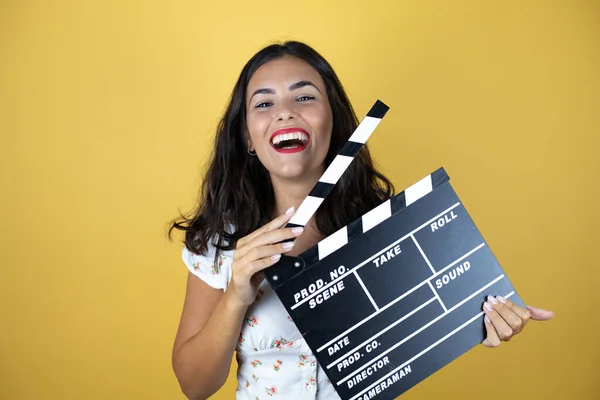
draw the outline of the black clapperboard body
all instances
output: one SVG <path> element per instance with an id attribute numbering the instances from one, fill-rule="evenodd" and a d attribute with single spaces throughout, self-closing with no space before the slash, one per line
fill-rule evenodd
<path id="1" fill-rule="evenodd" d="M 488 295 L 502 295 L 520 306 L 524 305 L 451 185 L 444 169 L 440 168 L 405 190 L 317 244 L 297 257 L 283 256 L 277 264 L 265 271 L 266 277 L 284 305 L 341 398 L 345 400 L 395 398 L 483 341 L 485 337 L 482 306 Z M 378 101 L 368 115 L 375 114 L 380 121 L 388 107 Z M 304 216 L 304 220 L 289 225 L 304 225 L 318 208 L 318 203 Z M 320 182 L 309 196 L 328 193 Z M 384 107 L 384 113 L 377 112 L 377 107 Z M 351 144 L 357 154 L 356 144 Z"/>

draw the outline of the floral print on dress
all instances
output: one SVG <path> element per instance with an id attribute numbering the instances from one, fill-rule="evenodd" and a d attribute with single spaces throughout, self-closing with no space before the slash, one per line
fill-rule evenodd
<path id="1" fill-rule="evenodd" d="M 316 381 L 314 377 L 312 375 L 307 383 L 306 381 L 306 385 L 305 383 L 307 389 L 310 390 L 316 387 Z"/>
<path id="2" fill-rule="evenodd" d="M 257 294 L 255 298 L 255 301 L 259 301 L 264 294 L 265 293 L 264 290 L 260 289 L 259 289 Z"/>
<path id="3" fill-rule="evenodd" d="M 221 269 L 223 265 L 225 260 L 228 258 L 226 255 L 220 254 L 218 257 L 218 261 L 216 265 L 215 266 L 214 260 L 211 264 L 211 274 L 214 275 L 218 275 L 221 273 Z M 194 271 L 199 272 L 201 271 L 202 266 L 202 262 L 203 261 L 199 260 L 192 263 L 192 267 Z"/>
<path id="4" fill-rule="evenodd" d="M 305 366 L 307 358 L 309 358 L 305 355 L 301 354 L 302 355 L 299 355 L 298 367 L 300 368 Z"/>
<path id="5" fill-rule="evenodd" d="M 303 354 L 300 354 L 298 357 L 299 360 L 297 364 L 299 369 L 307 365 L 313 367 L 316 365 L 316 361 L 314 359 L 309 361 L 308 356 Z"/>
<path id="6" fill-rule="evenodd" d="M 268 387 L 264 388 L 266 389 L 266 393 L 270 396 L 276 395 L 277 391 L 275 386 L 271 386 L 270 388 Z"/>
<path id="7" fill-rule="evenodd" d="M 252 360 L 251 363 L 252 367 L 255 368 L 258 366 L 262 365 L 262 362 L 260 360 L 256 359 L 254 360 Z"/>
<path id="8" fill-rule="evenodd" d="M 245 318 L 244 320 L 247 325 L 251 327 L 256 327 L 254 326 L 258 325 L 258 318 L 255 316 L 250 317 L 252 318 Z"/>
<path id="9" fill-rule="evenodd" d="M 279 371 L 281 366 L 283 363 L 283 361 L 278 359 L 276 363 L 273 366 L 273 367 L 275 371 Z"/>
<path id="10" fill-rule="evenodd" d="M 280 337 L 280 339 L 274 341 L 273 343 L 273 347 L 278 348 L 276 349 L 281 350 L 285 347 L 293 347 L 295 343 L 296 342 L 292 341 L 291 342 L 286 339 L 282 337 Z"/>
<path id="11" fill-rule="evenodd" d="M 211 265 L 211 271 L 213 275 L 217 275 L 220 274 L 221 268 L 223 265 L 225 259 L 227 259 L 227 256 L 220 254 L 219 257 L 218 263 L 215 267 L 215 265 L 214 261 Z"/>
<path id="12" fill-rule="evenodd" d="M 193 263 L 193 267 L 194 271 L 200 271 L 201 263 L 200 261 L 195 261 L 197 262 Z"/>

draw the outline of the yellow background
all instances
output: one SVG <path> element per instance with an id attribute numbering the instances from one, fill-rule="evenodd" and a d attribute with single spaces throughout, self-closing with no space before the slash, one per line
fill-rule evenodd
<path id="1" fill-rule="evenodd" d="M 166 222 L 193 204 L 216 123 L 241 67 L 255 51 L 274 40 L 294 38 L 308 42 L 330 60 L 347 89 L 361 119 L 377 97 L 392 108 L 370 141 L 376 159 L 400 191 L 441 165 L 526 303 L 555 310 L 558 316 L 550 323 L 531 323 L 522 334 L 495 350 L 477 347 L 407 393 L 404 399 L 454 398 L 469 399 L 592 399 L 600 393 L 598 332 L 599 236 L 600 64 L 600 7 L 598 1 L 376 1 L 232 2 L 182 1 L 0 1 L 0 264 L 0 399 L 183 399 L 171 369 L 170 354 L 184 294 L 186 270 L 180 258 L 180 245 L 164 239 Z M 214 399 L 233 399 L 234 374 Z"/>

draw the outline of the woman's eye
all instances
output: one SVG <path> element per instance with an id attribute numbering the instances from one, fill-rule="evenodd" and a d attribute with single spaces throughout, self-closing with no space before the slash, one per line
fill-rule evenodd
<path id="1" fill-rule="evenodd" d="M 302 96 L 297 99 L 300 101 L 314 100 L 316 98 L 313 96 Z"/>
<path id="2" fill-rule="evenodd" d="M 269 106 L 273 104 L 272 103 L 266 101 L 258 103 L 255 107 L 258 108 L 264 108 Z"/>

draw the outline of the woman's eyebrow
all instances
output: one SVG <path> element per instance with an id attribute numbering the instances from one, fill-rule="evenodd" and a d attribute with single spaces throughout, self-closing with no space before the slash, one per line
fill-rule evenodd
<path id="1" fill-rule="evenodd" d="M 260 94 L 274 94 L 275 92 L 273 89 L 263 88 L 256 90 L 252 95 L 248 101 L 249 102 L 251 102 L 252 99 L 255 95 Z"/>
<path id="2" fill-rule="evenodd" d="M 311 86 L 315 88 L 320 94 L 321 92 L 319 89 L 316 85 L 309 81 L 303 80 L 305 81 L 300 81 L 293 84 L 289 86 L 288 90 L 291 91 L 296 90 L 302 88 L 306 86 Z M 249 103 L 255 95 L 260 94 L 275 94 L 275 90 L 274 89 L 266 88 L 260 88 L 262 89 L 257 89 L 252 95 L 248 101 Z"/>
<path id="3" fill-rule="evenodd" d="M 316 85 L 309 81 L 307 81 L 303 80 L 305 81 L 300 81 L 289 86 L 289 91 L 293 91 L 294 90 L 299 89 L 306 86 L 311 86 L 315 88 L 320 94 L 321 92 Z"/>

